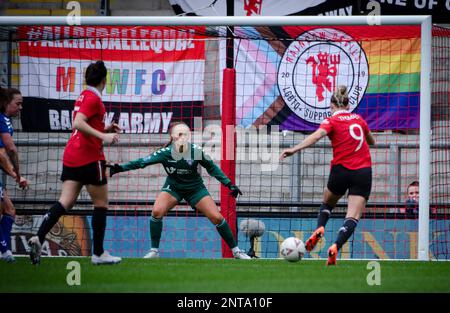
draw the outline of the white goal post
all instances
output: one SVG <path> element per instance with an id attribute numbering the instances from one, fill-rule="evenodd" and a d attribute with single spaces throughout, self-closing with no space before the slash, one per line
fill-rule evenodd
<path id="1" fill-rule="evenodd" d="M 428 250 L 429 244 L 430 170 L 431 151 L 430 147 L 431 143 L 431 55 L 432 27 L 431 16 L 332 16 L 328 17 L 322 16 L 289 16 L 283 17 L 279 16 L 235 17 L 199 17 L 185 16 L 181 17 L 173 16 L 162 17 L 142 16 L 105 16 L 85 17 L 78 17 L 79 25 L 85 26 L 89 25 L 120 26 L 130 25 L 143 26 L 246 26 L 317 25 L 421 25 L 420 98 L 420 118 L 419 187 L 420 196 L 419 205 L 418 248 L 418 260 L 429 260 Z M 0 26 L 40 25 L 59 26 L 74 26 L 72 17 L 24 16 L 0 16 Z"/>

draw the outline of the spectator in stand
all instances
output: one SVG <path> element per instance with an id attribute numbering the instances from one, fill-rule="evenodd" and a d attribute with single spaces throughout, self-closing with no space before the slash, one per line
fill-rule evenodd
<path id="1" fill-rule="evenodd" d="M 403 212 L 407 218 L 418 218 L 419 210 L 419 181 L 413 181 L 408 185 L 407 190 L 407 198 L 405 204 L 405 208 Z M 431 219 L 433 215 L 437 214 L 437 208 L 435 207 L 431 207 L 430 205 L 430 217 Z"/>
<path id="2" fill-rule="evenodd" d="M 411 218 L 417 218 L 418 216 L 419 190 L 419 182 L 417 181 L 413 181 L 408 185 L 407 190 L 407 196 L 405 209 L 406 217 Z"/>

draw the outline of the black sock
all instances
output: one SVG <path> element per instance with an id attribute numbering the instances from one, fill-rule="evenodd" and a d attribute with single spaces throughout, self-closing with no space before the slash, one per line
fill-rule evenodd
<path id="1" fill-rule="evenodd" d="M 341 248 L 345 243 L 350 238 L 354 231 L 357 225 L 358 221 L 358 220 L 351 218 L 346 218 L 343 225 L 340 229 L 337 238 L 335 242 L 337 246 L 338 250 L 342 249 Z"/>
<path id="2" fill-rule="evenodd" d="M 151 244 L 151 248 L 155 248 L 157 249 L 159 248 L 160 242 L 163 226 L 163 218 L 158 218 L 151 216 L 150 219 L 150 226 Z"/>
<path id="3" fill-rule="evenodd" d="M 106 226 L 106 216 L 107 208 L 103 207 L 94 207 L 94 211 L 92 217 L 92 223 L 91 221 L 93 232 L 93 253 L 97 256 L 102 255 L 104 251 L 103 246 L 105 232 Z"/>
<path id="4" fill-rule="evenodd" d="M 325 227 L 328 221 L 331 214 L 331 211 L 335 208 L 331 207 L 325 203 L 322 203 L 319 210 L 317 228 L 321 227 L 321 226 Z"/>
<path id="5" fill-rule="evenodd" d="M 46 214 L 44 217 L 43 221 L 38 230 L 37 235 L 41 244 L 45 242 L 45 237 L 47 234 L 53 227 L 58 221 L 60 217 L 66 213 L 65 209 L 59 201 L 54 204 Z"/>
<path id="6" fill-rule="evenodd" d="M 219 225 L 216 225 L 216 227 L 220 235 L 225 242 L 226 242 L 230 249 L 237 247 L 237 244 L 233 234 L 229 225 L 225 219 L 223 219 Z"/>

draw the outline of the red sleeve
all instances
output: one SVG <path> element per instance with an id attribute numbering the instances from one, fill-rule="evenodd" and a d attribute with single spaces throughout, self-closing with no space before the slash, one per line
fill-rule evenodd
<path id="1" fill-rule="evenodd" d="M 327 119 L 324 119 L 320 125 L 320 127 L 318 127 L 324 129 L 327 133 L 328 135 L 333 129 L 333 127 L 331 122 L 329 118 L 325 118 Z"/>
<path id="2" fill-rule="evenodd" d="M 90 118 L 95 115 L 99 112 L 100 102 L 98 98 L 94 96 L 85 96 L 81 102 L 80 104 L 80 108 L 78 112 L 82 113 L 83 114 L 88 118 Z"/>

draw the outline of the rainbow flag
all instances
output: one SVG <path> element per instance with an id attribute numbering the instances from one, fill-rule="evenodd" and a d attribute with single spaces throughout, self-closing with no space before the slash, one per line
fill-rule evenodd
<path id="1" fill-rule="evenodd" d="M 350 102 L 350 110 L 363 116 L 372 130 L 399 129 L 413 129 L 419 127 L 420 69 L 421 54 L 420 26 L 315 26 L 311 27 L 244 27 L 235 29 L 236 34 L 242 38 L 236 40 L 235 64 L 237 76 L 237 123 L 244 127 L 264 125 L 279 125 L 282 130 L 308 131 L 316 129 L 322 120 L 331 114 L 329 100 L 335 88 L 340 84 L 348 87 Z"/>

